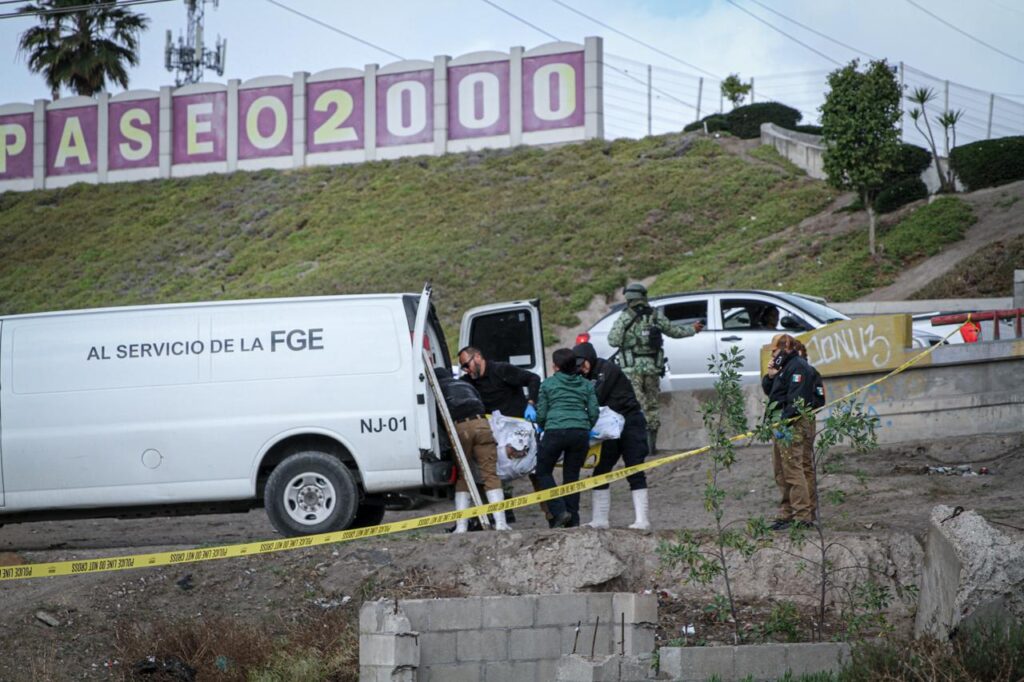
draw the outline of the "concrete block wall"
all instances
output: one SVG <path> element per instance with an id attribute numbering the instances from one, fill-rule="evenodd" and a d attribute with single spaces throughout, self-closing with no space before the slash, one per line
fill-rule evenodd
<path id="1" fill-rule="evenodd" d="M 661 673 L 678 682 L 703 682 L 716 676 L 722 682 L 729 682 L 748 679 L 758 682 L 777 679 L 789 671 L 796 677 L 827 671 L 838 671 L 849 658 L 849 645 L 844 643 L 803 643 L 710 647 L 662 647 L 659 651 Z"/>
<path id="2" fill-rule="evenodd" d="M 368 602 L 362 606 L 360 621 L 360 660 L 362 680 L 392 679 L 380 675 L 416 670 L 410 680 L 429 681 L 555 680 L 560 657 L 573 652 L 598 656 L 623 653 L 627 656 L 649 655 L 654 651 L 657 608 L 655 596 L 620 593 L 580 593 L 572 594 L 535 595 L 399 601 L 396 608 L 394 602 Z"/>

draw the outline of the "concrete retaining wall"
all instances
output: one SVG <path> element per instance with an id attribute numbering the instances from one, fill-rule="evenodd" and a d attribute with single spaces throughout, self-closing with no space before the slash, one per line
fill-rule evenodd
<path id="1" fill-rule="evenodd" d="M 424 600 L 407 600 L 395 602 L 368 602 L 360 611 L 360 679 L 364 682 L 399 679 L 409 682 L 500 680 L 554 680 L 561 656 L 574 652 L 600 656 L 623 652 L 627 656 L 649 654 L 654 651 L 657 604 L 655 596 L 620 593 L 583 593 Z"/>
<path id="2" fill-rule="evenodd" d="M 891 443 L 983 433 L 1015 433 L 1021 431 L 1021 416 L 1024 410 L 1024 339 L 943 346 L 932 354 L 930 364 L 915 366 L 868 390 L 859 397 L 867 412 L 879 418 L 877 434 L 880 442 Z M 711 397 L 710 390 L 662 393 L 662 427 L 659 437 L 659 447 L 677 450 L 693 448 L 707 442 L 700 415 L 700 405 Z M 824 381 L 830 401 L 885 375 L 867 374 L 827 376 Z M 765 398 L 759 385 L 744 386 L 748 421 L 753 424 L 762 417 Z M 822 412 L 821 421 L 828 415 Z"/>
<path id="3" fill-rule="evenodd" d="M 779 644 L 713 647 L 662 647 L 659 651 L 661 672 L 676 682 L 705 682 L 715 676 L 722 682 L 751 679 L 757 682 L 765 680 L 775 680 L 784 675 L 787 670 L 792 672 L 794 677 L 832 670 L 838 670 L 849 657 L 849 645 L 842 643 L 811 643 L 807 644 Z"/>

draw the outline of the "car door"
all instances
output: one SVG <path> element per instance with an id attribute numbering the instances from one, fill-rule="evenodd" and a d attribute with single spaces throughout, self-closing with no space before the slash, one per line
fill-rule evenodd
<path id="1" fill-rule="evenodd" d="M 544 352 L 539 299 L 517 301 L 480 306 L 467 311 L 463 317 L 460 329 L 459 347 L 472 346 L 480 350 L 486 359 L 506 362 L 535 373 L 543 379 L 547 376 Z"/>
<path id="2" fill-rule="evenodd" d="M 666 373 L 661 382 L 661 391 L 673 391 L 690 390 L 709 387 L 714 383 L 707 370 L 708 357 L 715 353 L 716 341 L 715 336 L 706 330 L 693 336 L 681 338 L 671 338 L 664 335 L 664 352 L 667 363 Z M 671 323 L 679 325 L 690 325 L 699 320 L 707 324 L 712 321 L 709 312 L 713 303 L 713 296 L 706 295 L 690 295 L 667 299 L 657 299 L 651 302 Z"/>
<path id="3" fill-rule="evenodd" d="M 744 383 L 752 383 L 760 380 L 760 353 L 763 346 L 768 345 L 777 333 L 802 333 L 787 327 L 796 316 L 791 307 L 775 298 L 761 294 L 749 293 L 721 294 L 717 297 L 719 302 L 715 333 L 718 353 L 728 353 L 732 347 L 738 347 L 744 355 L 740 372 Z"/>
<path id="4" fill-rule="evenodd" d="M 3 457 L 3 426 L 3 409 L 2 400 L 0 400 L 0 507 L 5 506 L 4 497 Z M 0 366 L 2 366 L 3 350 L 3 346 L 0 344 Z M 2 343 L 2 321 L 0 321 L 0 343 Z M 2 372 L 0 372 L 0 379 L 2 379 Z M 0 396 L 2 396 L 2 390 L 0 390 Z"/>

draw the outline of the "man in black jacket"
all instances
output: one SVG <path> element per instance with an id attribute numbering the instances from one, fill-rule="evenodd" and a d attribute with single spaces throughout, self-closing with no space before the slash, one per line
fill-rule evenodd
<path id="1" fill-rule="evenodd" d="M 801 356 L 799 342 L 787 333 L 774 337 L 772 344 L 772 359 L 766 375 L 762 379 L 762 387 L 771 402 L 776 403 L 776 419 L 792 429 L 792 438 L 785 438 L 782 430 L 776 427 L 773 443 L 773 464 L 775 480 L 782 496 L 777 519 L 771 528 L 783 531 L 793 525 L 811 528 L 816 518 L 816 500 L 813 444 L 815 436 L 815 421 L 813 416 L 800 417 L 800 407 L 813 408 L 823 403 L 823 396 L 818 396 L 815 388 L 821 385 L 817 371 Z"/>
<path id="2" fill-rule="evenodd" d="M 574 354 L 582 360 L 581 373 L 594 382 L 599 405 L 607 406 L 624 417 L 625 423 L 619 439 L 603 441 L 599 461 L 593 472 L 595 476 L 610 472 L 621 457 L 627 467 L 642 463 L 649 452 L 647 436 L 647 422 L 631 382 L 615 363 L 597 357 L 596 350 L 588 341 L 574 346 Z M 648 529 L 650 525 L 648 517 L 648 493 L 645 472 L 639 472 L 626 477 L 632 492 L 636 520 L 629 527 L 636 529 Z M 610 492 L 608 484 L 593 489 L 592 502 L 592 521 L 586 525 L 593 528 L 609 528 Z"/>
<path id="3" fill-rule="evenodd" d="M 491 503 L 504 501 L 504 497 L 501 482 L 496 473 L 497 459 L 497 446 L 488 421 L 484 415 L 484 405 L 478 392 L 469 384 L 454 380 L 446 368 L 435 368 L 435 373 L 466 458 L 474 462 L 486 491 L 486 500 Z M 460 472 L 455 488 L 455 505 L 457 511 L 469 509 L 471 497 L 464 472 Z M 493 512 L 496 530 L 508 530 L 504 511 Z M 454 533 L 465 533 L 468 529 L 469 519 L 458 519 Z"/>
<path id="4" fill-rule="evenodd" d="M 532 422 L 536 420 L 536 404 L 541 380 L 538 375 L 509 363 L 486 359 L 480 350 L 472 346 L 467 346 L 458 351 L 458 361 L 461 369 L 464 373 L 461 379 L 469 383 L 479 392 L 487 413 L 498 411 L 506 417 L 524 418 Z M 514 496 L 510 482 L 503 487 L 506 497 Z M 509 523 L 515 522 L 515 514 L 509 509 L 508 518 Z M 535 475 L 530 474 L 530 481 L 536 491 L 537 485 Z M 547 516 L 547 504 L 542 502 L 541 507 Z"/>

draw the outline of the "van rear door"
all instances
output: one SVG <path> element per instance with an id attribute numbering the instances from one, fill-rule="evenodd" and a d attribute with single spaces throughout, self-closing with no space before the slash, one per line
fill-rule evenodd
<path id="1" fill-rule="evenodd" d="M 3 385 L 6 381 L 2 371 L 0 371 L 0 507 L 5 506 L 4 497 L 3 457 L 3 402 L 2 398 L 3 392 Z M 2 359 L 4 350 L 2 343 L 2 321 L 0 321 L 0 368 L 4 364 Z"/>
<path id="2" fill-rule="evenodd" d="M 464 314 L 460 330 L 459 349 L 468 345 L 478 348 L 487 359 L 509 363 L 535 373 L 543 379 L 547 376 L 543 342 L 539 299 L 516 301 L 475 307 Z"/>

